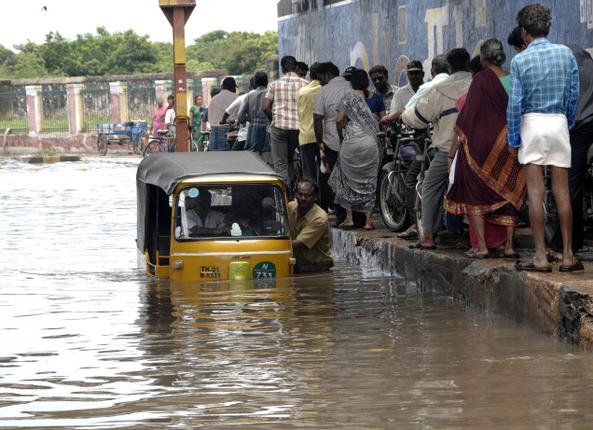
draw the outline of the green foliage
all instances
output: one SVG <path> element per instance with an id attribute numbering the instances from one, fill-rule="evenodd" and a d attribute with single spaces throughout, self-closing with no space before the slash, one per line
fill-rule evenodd
<path id="1" fill-rule="evenodd" d="M 95 34 L 80 34 L 73 40 L 66 39 L 58 32 L 47 33 L 44 43 L 40 44 L 30 42 L 17 46 L 17 54 L 0 45 L 0 78 L 31 78 L 49 76 L 91 76 L 161 72 L 172 72 L 173 66 L 172 43 L 150 42 L 147 36 L 140 36 L 132 31 L 109 33 L 104 27 L 98 27 Z M 268 32 L 262 35 L 248 32 L 229 32 L 218 30 L 206 34 L 195 40 L 194 44 L 187 47 L 187 70 L 194 72 L 218 69 L 224 69 L 231 74 L 249 74 L 260 68 L 264 68 L 266 58 L 277 52 L 277 32 Z"/>

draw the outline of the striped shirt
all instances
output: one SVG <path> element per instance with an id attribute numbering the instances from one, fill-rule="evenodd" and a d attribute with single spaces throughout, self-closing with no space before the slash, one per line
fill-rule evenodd
<path id="1" fill-rule="evenodd" d="M 562 114 L 566 116 L 569 128 L 574 127 L 579 93 L 579 77 L 576 59 L 568 47 L 551 43 L 545 38 L 539 38 L 532 41 L 526 50 L 514 57 L 511 63 L 511 76 L 509 100 L 507 109 L 508 141 L 510 146 L 517 147 L 521 146 L 520 130 L 522 114 L 531 113 Z"/>
<path id="2" fill-rule="evenodd" d="M 323 139 L 323 143 L 331 149 L 338 152 L 340 148 L 340 143 L 336 123 L 338 107 L 347 94 L 353 91 L 350 82 L 340 76 L 330 79 L 329 83 L 322 87 L 317 94 L 313 110 L 313 114 L 323 116 L 324 120 Z"/>
<path id="3" fill-rule="evenodd" d="M 278 128 L 286 130 L 299 130 L 297 107 L 297 102 L 298 90 L 309 84 L 305 79 L 300 78 L 295 72 L 289 72 L 269 85 L 265 98 L 272 101 L 272 125 Z"/>

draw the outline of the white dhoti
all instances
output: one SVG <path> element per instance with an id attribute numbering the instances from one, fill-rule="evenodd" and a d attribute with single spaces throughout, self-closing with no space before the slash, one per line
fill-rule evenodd
<path id="1" fill-rule="evenodd" d="M 519 163 L 524 165 L 531 164 L 546 166 L 550 165 L 565 168 L 571 168 L 571 150 L 568 123 L 565 115 L 558 114 L 529 113 L 522 116 L 520 132 L 521 140 L 521 145 L 518 152 L 518 159 Z"/>

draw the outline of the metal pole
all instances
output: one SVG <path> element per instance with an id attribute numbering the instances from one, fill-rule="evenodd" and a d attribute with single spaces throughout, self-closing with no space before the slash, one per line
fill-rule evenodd
<path id="1" fill-rule="evenodd" d="M 175 95 L 176 132 L 177 152 L 189 152 L 189 125 L 187 91 L 187 83 L 184 27 L 195 6 L 195 0 L 159 0 L 160 7 L 172 26 L 173 32 L 173 60 L 174 64 L 173 81 L 173 88 Z"/>

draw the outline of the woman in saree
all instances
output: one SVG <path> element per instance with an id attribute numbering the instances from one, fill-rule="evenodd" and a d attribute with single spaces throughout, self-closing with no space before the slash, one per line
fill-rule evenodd
<path id="1" fill-rule="evenodd" d="M 513 246 L 514 231 L 518 220 L 518 213 L 524 202 L 526 184 L 523 168 L 518 162 L 517 157 L 508 150 L 507 135 L 506 113 L 510 75 L 501 67 L 505 59 L 502 43 L 496 39 L 489 39 L 483 43 L 480 49 L 480 57 L 485 70 L 475 75 L 469 90 L 465 104 L 459 115 L 456 123 L 457 145 L 453 145 L 449 154 L 450 161 L 457 150 L 457 157 L 453 183 L 446 196 L 445 209 L 452 214 L 469 216 L 472 247 L 465 255 L 472 258 L 488 258 L 490 249 L 496 249 L 500 256 L 507 258 L 518 258 Z"/>
<path id="2" fill-rule="evenodd" d="M 373 211 L 376 199 L 376 191 L 379 162 L 378 137 L 379 129 L 377 117 L 370 110 L 365 99 L 365 89 L 367 92 L 370 81 L 366 71 L 357 69 L 352 74 L 351 83 L 353 91 L 347 94 L 338 107 L 337 122 L 338 133 L 342 141 L 338 162 L 333 170 L 329 179 L 329 184 L 335 193 L 335 202 L 346 209 L 347 213 L 346 219 L 339 227 L 346 229 L 354 228 L 353 211 L 366 213 L 365 230 L 373 230 Z"/>

